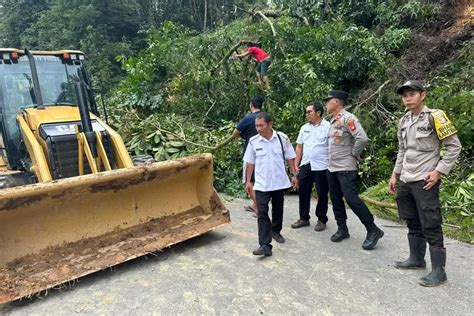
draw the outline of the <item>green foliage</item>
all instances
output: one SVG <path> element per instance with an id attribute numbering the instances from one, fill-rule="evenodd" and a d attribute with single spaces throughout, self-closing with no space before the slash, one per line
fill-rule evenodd
<path id="1" fill-rule="evenodd" d="M 117 117 L 116 122 L 128 121 L 121 129 L 134 153 L 158 154 L 159 159 L 168 159 L 162 153 L 166 148 L 188 154 L 205 151 L 230 135 L 235 124 L 247 111 L 249 98 L 255 94 L 265 95 L 264 110 L 273 113 L 275 128 L 287 133 L 293 141 L 304 121 L 304 110 L 308 101 L 321 100 L 331 88 L 347 90 L 352 95 L 347 108 L 359 117 L 370 139 L 359 170 L 364 187 L 373 187 L 367 193 L 375 198 L 390 201 L 386 188 L 398 150 L 396 135 L 399 118 L 404 114 L 401 99 L 393 92 L 400 78 L 393 78 L 394 69 L 409 67 L 403 59 L 396 59 L 407 47 L 413 30 L 433 17 L 439 7 L 417 1 L 315 1 L 305 1 L 300 11 L 293 11 L 301 1 L 275 2 L 292 14 L 271 19 L 276 32 L 275 36 L 266 20 L 256 18 L 249 24 L 247 20 L 237 20 L 211 32 L 199 33 L 192 29 L 170 21 L 147 31 L 147 47 L 134 57 L 123 53 L 116 60 L 121 63 L 128 77 L 114 90 L 108 105 L 110 111 Z M 471 76 L 468 71 L 472 68 L 472 44 L 467 43 L 455 60 L 434 71 L 432 77 L 426 78 L 428 89 L 427 106 L 445 110 L 459 130 L 459 135 L 464 146 L 461 161 L 450 177 L 442 181 L 443 211 L 448 222 L 461 228 L 463 238 L 467 240 L 471 216 L 465 209 L 446 213 L 449 207 L 462 206 L 463 190 L 455 194 L 454 188 L 459 183 L 470 183 L 464 170 L 469 170 L 472 156 L 472 134 L 469 129 L 473 97 Z M 240 144 L 234 142 L 215 154 L 215 184 L 219 191 L 234 195 L 245 196 L 241 182 L 242 156 Z M 259 41 L 272 58 L 269 76 L 272 88 L 266 90 L 254 83 L 254 63 L 247 59 L 223 59 L 232 47 L 241 40 Z M 171 141 L 181 141 L 186 140 L 182 146 L 172 146 Z M 308 26 L 301 22 L 305 19 L 314 21 Z"/>

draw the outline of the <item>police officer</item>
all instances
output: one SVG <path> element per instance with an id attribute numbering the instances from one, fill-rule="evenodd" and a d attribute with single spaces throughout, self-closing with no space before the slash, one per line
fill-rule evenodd
<path id="1" fill-rule="evenodd" d="M 284 193 L 287 188 L 297 185 L 296 170 L 294 163 L 295 152 L 288 137 L 283 133 L 274 131 L 272 127 L 272 119 L 269 113 L 261 112 L 256 117 L 255 123 L 258 134 L 250 139 L 244 156 L 244 160 L 247 164 L 246 178 L 246 188 L 247 192 L 254 189 L 256 194 L 258 221 L 258 234 L 260 247 L 252 252 L 256 255 L 272 256 L 272 247 L 271 243 L 272 237 L 277 242 L 282 243 L 286 241 L 281 234 L 283 219 Z M 286 171 L 285 160 L 288 165 L 292 174 L 291 184 Z M 271 199 L 272 203 L 272 219 L 271 222 L 268 213 L 269 209 L 268 204 Z M 255 183 L 253 187 L 251 181 L 251 174 L 255 169 Z"/>
<path id="2" fill-rule="evenodd" d="M 338 228 L 337 232 L 331 236 L 331 241 L 338 242 L 350 237 L 346 222 L 347 216 L 343 198 L 344 197 L 350 207 L 367 229 L 367 234 L 362 246 L 363 249 L 369 250 L 374 248 L 379 240 L 385 233 L 375 225 L 373 216 L 367 207 L 358 195 L 357 172 L 357 164 L 361 159 L 361 154 L 368 141 L 366 134 L 356 117 L 344 109 L 345 104 L 349 96 L 347 92 L 336 90 L 331 90 L 327 99 L 327 110 L 333 116 L 330 122 L 329 139 L 329 157 L 328 178 L 330 195 Z"/>
<path id="3" fill-rule="evenodd" d="M 328 186 L 327 179 L 328 155 L 328 133 L 330 125 L 328 121 L 323 118 L 324 110 L 322 105 L 315 102 L 310 102 L 306 108 L 306 115 L 308 122 L 301 127 L 297 140 L 295 165 L 297 166 L 299 194 L 299 219 L 290 226 L 293 228 L 298 228 L 310 225 L 310 200 L 313 184 L 316 184 L 316 188 L 318 196 L 318 200 L 315 212 L 318 220 L 315 226 L 315 231 L 322 231 L 326 228 L 326 224 L 328 220 L 327 214 L 328 206 Z"/>
<path id="4" fill-rule="evenodd" d="M 390 180 L 388 189 L 391 194 L 396 194 L 399 216 L 406 221 L 408 229 L 408 239 L 410 254 L 408 260 L 395 262 L 396 267 L 402 269 L 426 269 L 426 264 L 424 258 L 426 250 L 426 242 L 428 242 L 432 266 L 432 271 L 420 280 L 420 284 L 424 286 L 436 286 L 446 282 L 447 278 L 445 271 L 446 257 L 446 251 L 444 245 L 439 195 L 440 177 L 449 173 L 461 151 L 461 146 L 456 130 L 443 111 L 430 109 L 423 104 L 426 94 L 424 86 L 420 81 L 410 80 L 398 88 L 397 93 L 401 95 L 403 103 L 408 111 L 399 121 L 398 134 L 399 150 L 395 166 Z M 440 156 L 441 146 L 447 148 L 441 160 Z"/>

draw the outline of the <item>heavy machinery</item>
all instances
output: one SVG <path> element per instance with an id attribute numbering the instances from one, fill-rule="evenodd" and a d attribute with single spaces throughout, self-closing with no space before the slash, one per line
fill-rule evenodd
<path id="1" fill-rule="evenodd" d="M 80 277 L 158 250 L 206 232 L 230 221 L 229 214 L 213 187 L 212 155 L 207 154 L 159 163 L 145 163 L 135 167 L 121 137 L 98 116 L 94 95 L 84 64 L 84 54 L 79 51 L 36 51 L 0 48 L 0 298 L 0 304 L 32 295 Z"/>

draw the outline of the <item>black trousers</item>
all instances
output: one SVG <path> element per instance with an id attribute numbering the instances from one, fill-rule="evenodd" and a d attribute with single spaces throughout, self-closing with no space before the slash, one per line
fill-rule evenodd
<path id="1" fill-rule="evenodd" d="M 310 201 L 313 184 L 315 184 L 318 196 L 318 199 L 315 213 L 319 220 L 326 224 L 328 220 L 327 214 L 328 208 L 328 194 L 329 190 L 327 178 L 327 170 L 317 171 L 312 171 L 309 163 L 300 167 L 298 179 L 299 185 L 298 194 L 299 192 L 299 211 L 300 219 L 306 221 L 310 219 Z"/>
<path id="2" fill-rule="evenodd" d="M 444 247 L 444 243 L 442 226 L 441 204 L 439 198 L 439 182 L 429 190 L 424 190 L 423 186 L 427 183 L 423 180 L 419 181 L 406 183 L 400 180 L 397 186 L 397 204 L 400 217 L 406 221 L 408 229 L 408 234 L 418 237 L 426 239 L 430 246 L 437 247 Z"/>
<path id="3" fill-rule="evenodd" d="M 272 232 L 280 233 L 282 229 L 283 218 L 284 196 L 285 189 L 280 190 L 264 192 L 256 190 L 257 216 L 259 244 L 262 246 L 269 246 L 271 249 Z M 270 220 L 268 212 L 269 212 L 269 205 L 270 199 L 272 204 L 272 220 Z"/>
<path id="4" fill-rule="evenodd" d="M 328 172 L 329 190 L 335 218 L 339 225 L 346 222 L 347 216 L 343 198 L 344 198 L 352 210 L 366 227 L 374 223 L 374 219 L 372 214 L 365 204 L 360 198 L 358 194 L 357 171 L 340 171 L 336 172 Z"/>

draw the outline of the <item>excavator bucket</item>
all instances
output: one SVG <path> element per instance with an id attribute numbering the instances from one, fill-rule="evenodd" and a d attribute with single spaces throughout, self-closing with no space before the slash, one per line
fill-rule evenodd
<path id="1" fill-rule="evenodd" d="M 205 154 L 168 162 L 145 164 L 140 166 L 19 187 L 0 190 L 0 303 L 5 303 L 23 297 L 27 297 L 86 275 L 161 249 L 204 233 L 229 222 L 229 214 L 213 187 L 212 155 Z"/>

